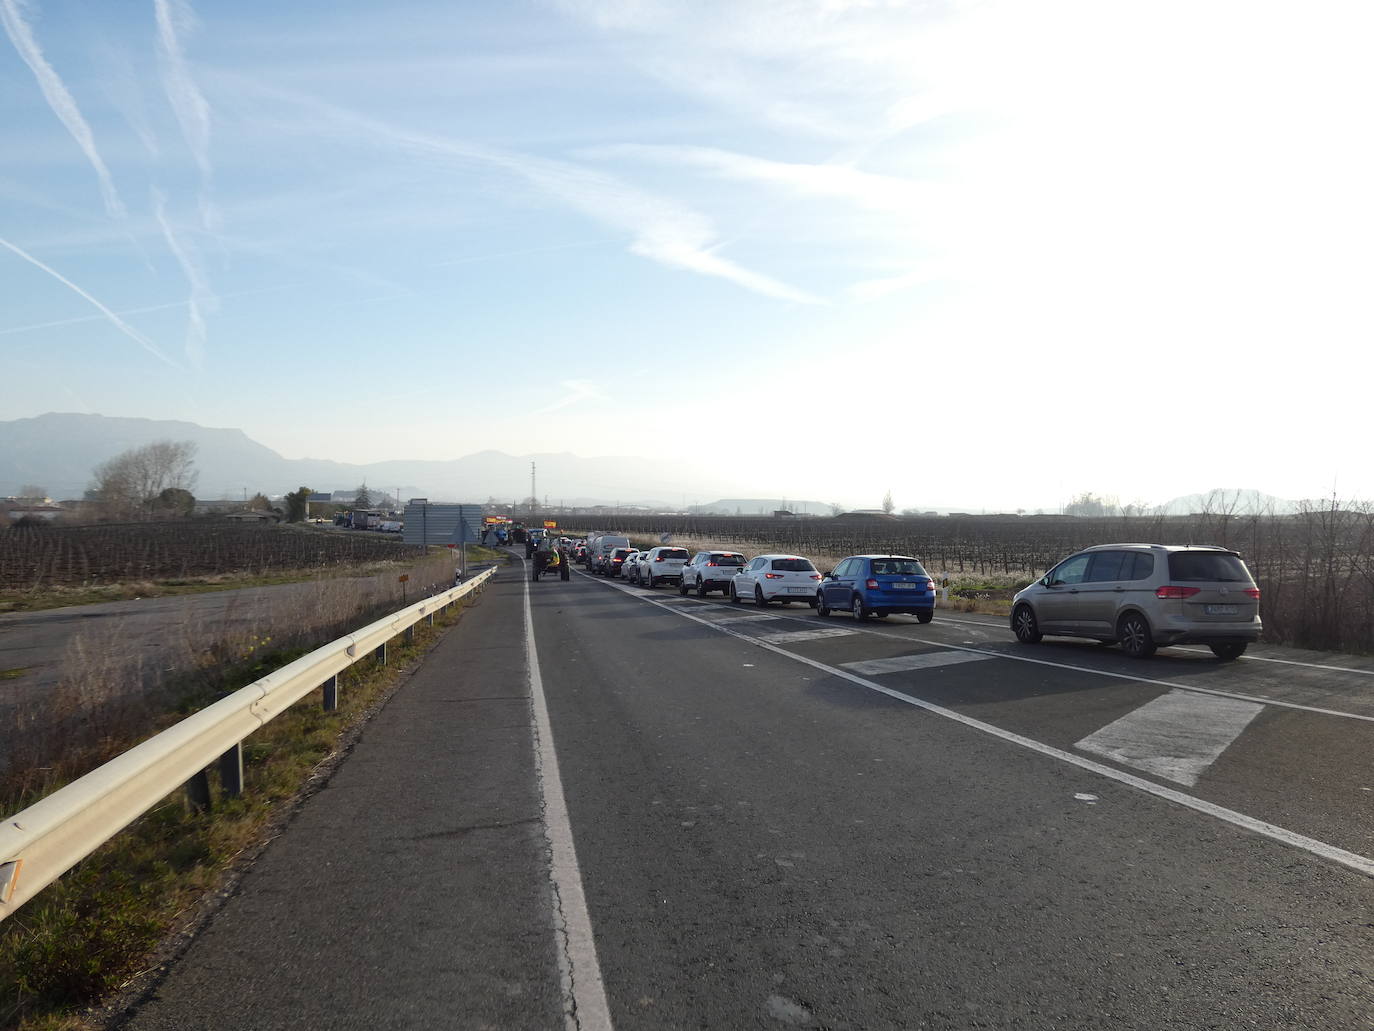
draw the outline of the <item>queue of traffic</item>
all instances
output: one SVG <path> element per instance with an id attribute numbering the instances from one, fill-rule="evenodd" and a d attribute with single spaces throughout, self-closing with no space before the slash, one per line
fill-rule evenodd
<path id="1" fill-rule="evenodd" d="M 1021 589 L 1012 600 L 1010 625 L 1020 644 L 1038 644 L 1045 635 L 1081 637 L 1119 645 L 1128 656 L 1146 659 L 1162 646 L 1203 643 L 1223 662 L 1237 658 L 1263 633 L 1259 610 L 1260 590 L 1238 552 L 1213 545 L 1164 545 L 1135 543 L 1092 546 L 1061 560 L 1045 576 Z M 625 536 L 600 532 L 581 540 L 562 538 L 547 544 L 596 575 L 622 579 L 650 590 L 665 584 L 703 598 L 718 590 L 736 605 L 750 600 L 757 605 L 804 603 L 821 616 L 844 610 L 858 620 L 909 613 L 925 624 L 933 620 L 937 585 L 918 559 L 906 555 L 850 555 L 823 573 L 805 556 L 775 552 L 747 558 L 738 552 L 719 550 L 691 552 L 673 544 L 637 550 Z"/>
<path id="2" fill-rule="evenodd" d="M 737 605 L 749 600 L 759 606 L 805 604 L 824 617 L 834 611 L 849 611 L 857 620 L 909 613 L 925 624 L 933 619 L 937 585 L 918 559 L 909 556 L 857 555 L 845 558 L 830 571 L 821 572 L 810 559 L 800 555 L 780 553 L 762 554 L 749 558 L 737 552 L 721 550 L 690 552 L 682 547 L 666 545 L 636 550 L 625 536 L 598 533 L 571 544 L 571 556 L 594 575 L 622 579 L 649 590 L 664 585 L 675 586 L 681 596 L 693 592 L 702 598 L 717 590 Z"/>

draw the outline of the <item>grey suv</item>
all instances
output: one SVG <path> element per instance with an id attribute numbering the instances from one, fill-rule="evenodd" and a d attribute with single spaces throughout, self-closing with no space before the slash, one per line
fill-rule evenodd
<path id="1" fill-rule="evenodd" d="M 1220 660 L 1237 659 L 1260 635 L 1263 627 L 1258 613 L 1260 592 L 1239 554 L 1221 547 L 1138 544 L 1116 544 L 1093 547 L 1070 556 L 1014 597 L 1010 625 L 1021 643 L 1037 644 L 1045 634 L 1093 638 L 1106 643 L 1119 642 L 1128 655 L 1146 659 L 1160 646 L 1187 643 L 1207 644 Z"/>

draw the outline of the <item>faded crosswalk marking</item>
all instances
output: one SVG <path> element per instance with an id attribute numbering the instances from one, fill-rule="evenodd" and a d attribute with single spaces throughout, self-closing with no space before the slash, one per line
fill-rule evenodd
<path id="1" fill-rule="evenodd" d="M 1077 749 L 1103 756 L 1187 786 L 1195 785 L 1199 777 L 1244 730 L 1263 707 L 1259 704 L 1235 699 L 1174 690 L 1133 711 L 1078 742 Z"/>
<path id="2" fill-rule="evenodd" d="M 942 651 L 938 652 L 928 652 L 878 659 L 858 661 L 840 664 L 843 668 L 865 675 L 875 675 L 939 667 L 994 658 L 994 656 L 969 652 Z"/>

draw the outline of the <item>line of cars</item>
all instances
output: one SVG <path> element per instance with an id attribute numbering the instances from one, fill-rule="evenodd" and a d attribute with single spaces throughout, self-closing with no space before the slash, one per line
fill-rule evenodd
<path id="1" fill-rule="evenodd" d="M 575 554 L 593 574 L 624 579 L 650 590 L 666 583 L 677 587 L 681 596 L 693 591 L 702 598 L 718 590 L 737 605 L 747 600 L 759 605 L 802 603 L 826 617 L 833 611 L 849 611 L 856 619 L 881 618 L 897 613 L 914 614 L 923 624 L 934 619 L 936 583 L 916 557 L 885 555 L 856 555 L 845 558 L 830 571 L 822 574 L 808 557 L 792 554 L 764 554 L 748 559 L 737 551 L 700 551 L 693 555 L 681 547 L 666 545 L 643 550 L 635 549 L 624 536 L 594 534 Z"/>
<path id="2" fill-rule="evenodd" d="M 1205 644 L 1222 662 L 1236 659 L 1261 636 L 1260 591 L 1239 553 L 1220 546 L 1129 543 L 1093 546 L 1070 555 L 1013 597 L 1009 626 L 1021 644 L 1036 645 L 1047 635 L 1078 637 L 1119 645 L 1128 656 L 1146 659 L 1160 647 L 1179 644 Z M 853 555 L 823 574 L 804 556 L 770 553 L 749 559 L 733 551 L 700 551 L 690 556 L 686 549 L 667 545 L 639 551 L 623 536 L 595 535 L 582 547 L 581 558 L 594 574 L 624 578 L 649 590 L 666 582 L 704 598 L 717 589 L 737 604 L 750 599 L 757 605 L 805 603 L 822 616 L 845 610 L 858 620 L 900 613 L 915 615 L 922 624 L 932 621 L 936 602 L 936 583 L 916 557 L 888 555 Z"/>

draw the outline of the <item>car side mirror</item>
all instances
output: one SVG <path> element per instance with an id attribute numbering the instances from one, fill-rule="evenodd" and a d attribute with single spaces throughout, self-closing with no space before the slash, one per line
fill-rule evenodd
<path id="1" fill-rule="evenodd" d="M 833 578 L 833 571 L 825 571 L 822 575 L 822 580 L 828 580 Z"/>

